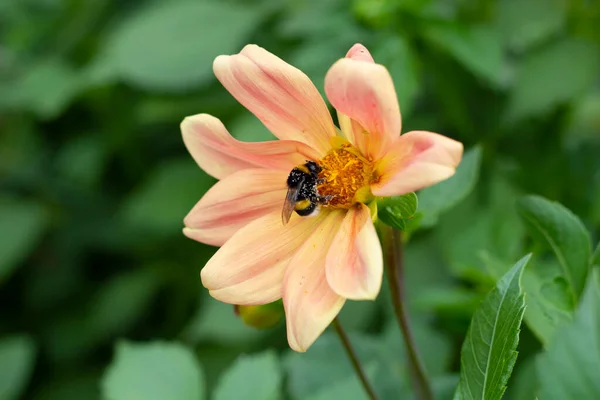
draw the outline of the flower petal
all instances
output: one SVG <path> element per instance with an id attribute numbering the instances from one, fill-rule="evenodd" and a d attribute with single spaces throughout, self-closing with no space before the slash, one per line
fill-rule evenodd
<path id="1" fill-rule="evenodd" d="M 280 139 L 300 141 L 307 144 L 324 155 L 329 149 L 329 138 L 337 134 L 327 106 L 314 85 L 304 73 L 262 48 L 255 45 L 248 45 L 238 54 L 230 56 L 220 56 L 215 59 L 213 66 L 214 73 L 226 89 L 243 105 L 262 121 L 271 132 Z"/>
<path id="2" fill-rule="evenodd" d="M 351 48 L 346 55 L 346 59 L 347 58 L 353 59 L 359 61 L 364 61 L 374 63 L 374 59 L 366 47 L 359 43 L 355 43 Z"/>
<path id="3" fill-rule="evenodd" d="M 281 211 L 287 190 L 286 183 L 288 172 L 284 171 L 261 169 L 245 169 L 228 176 L 214 185 L 193 208 L 184 219 L 184 223 L 187 228 L 184 233 L 189 237 L 200 242 L 216 246 L 221 246 L 241 228 L 256 219 L 272 212 Z"/>
<path id="4" fill-rule="evenodd" d="M 289 345 L 295 351 L 304 352 L 328 326 L 341 309 L 346 300 L 334 292 L 327 282 L 325 271 L 325 264 L 326 256 L 333 238 L 343 219 L 343 212 L 338 210 L 330 213 L 298 250 L 290 262 L 286 271 L 283 284 L 283 301 L 286 314 L 287 334 Z"/>
<path id="5" fill-rule="evenodd" d="M 446 179 L 453 175 L 462 158 L 463 148 L 462 143 L 438 134 L 424 131 L 412 131 L 400 136 L 380 162 L 376 166 L 376 173 L 379 177 L 378 181 L 371 185 L 372 193 L 377 196 L 397 196 L 421 189 Z"/>
<path id="6" fill-rule="evenodd" d="M 308 159 L 318 159 L 320 155 L 304 143 L 292 141 L 274 141 L 255 143 L 240 142 L 232 137 L 219 119 L 207 114 L 200 114 L 186 117 L 181 124 L 181 129 L 184 142 L 190 153 L 199 166 L 209 174 L 216 178 L 221 179 L 237 171 L 248 168 L 265 168 L 285 170 L 289 172 L 293 167 L 304 162 Z"/>
<path id="7" fill-rule="evenodd" d="M 252 221 L 237 232 L 216 252 L 201 271 L 202 284 L 210 291 L 211 296 L 220 301 L 233 304 L 244 305 L 252 305 L 265 304 L 277 300 L 281 297 L 283 277 L 289 261 L 297 249 L 310 235 L 325 215 L 324 213 L 314 218 L 303 218 L 296 215 L 284 226 L 281 220 L 281 211 L 279 210 Z"/>
<path id="8" fill-rule="evenodd" d="M 351 49 L 349 53 L 353 57 L 339 60 L 330 68 L 325 79 L 325 90 L 328 98 L 337 111 L 353 120 L 353 130 L 343 130 L 350 141 L 372 160 L 378 160 L 401 132 L 401 117 L 397 97 L 391 76 L 384 66 L 369 61 L 365 54 Z M 339 123 L 344 129 L 344 122 Z"/>
<path id="9" fill-rule="evenodd" d="M 372 300 L 376 298 L 381 288 L 383 273 L 383 258 L 381 246 L 371 218 L 369 207 L 361 203 L 348 211 L 337 234 L 334 239 L 327 255 L 326 264 L 326 275 L 328 283 L 337 294 L 346 298 L 356 300 Z"/>

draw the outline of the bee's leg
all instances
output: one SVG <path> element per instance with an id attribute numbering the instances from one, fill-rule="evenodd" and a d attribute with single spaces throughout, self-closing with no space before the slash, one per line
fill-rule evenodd
<path id="1" fill-rule="evenodd" d="M 318 178 L 316 182 L 318 186 L 319 185 L 320 185 L 326 182 L 326 179 L 324 178 L 319 178 L 319 180 Z"/>
<path id="2" fill-rule="evenodd" d="M 328 203 L 338 195 L 327 195 L 325 196 L 319 196 L 319 202 L 324 203 Z"/>

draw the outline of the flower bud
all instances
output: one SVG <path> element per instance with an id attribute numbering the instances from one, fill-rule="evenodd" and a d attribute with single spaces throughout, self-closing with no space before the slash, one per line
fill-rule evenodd
<path id="1" fill-rule="evenodd" d="M 234 312 L 241 318 L 245 325 L 259 329 L 268 329 L 273 327 L 279 323 L 284 317 L 284 311 L 282 301 L 280 300 L 269 304 L 252 306 L 236 305 L 234 307 Z"/>

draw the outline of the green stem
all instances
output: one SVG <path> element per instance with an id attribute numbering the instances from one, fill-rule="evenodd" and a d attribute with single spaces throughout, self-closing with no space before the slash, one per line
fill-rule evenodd
<path id="1" fill-rule="evenodd" d="M 418 354 L 416 345 L 412 331 L 410 327 L 409 318 L 404 299 L 404 268 L 402 240 L 399 232 L 392 228 L 385 226 L 382 230 L 382 237 L 386 244 L 384 252 L 386 256 L 386 265 L 392 300 L 395 315 L 401 329 L 408 355 L 409 367 L 413 388 L 419 400 L 433 400 L 433 395 L 429 381 L 423 364 Z"/>
<path id="2" fill-rule="evenodd" d="M 346 333 L 342 327 L 337 316 L 333 321 L 333 325 L 352 364 L 354 369 L 362 384 L 368 396 L 372 400 L 379 400 L 373 388 L 369 382 L 357 356 L 356 352 L 354 350 Z"/>

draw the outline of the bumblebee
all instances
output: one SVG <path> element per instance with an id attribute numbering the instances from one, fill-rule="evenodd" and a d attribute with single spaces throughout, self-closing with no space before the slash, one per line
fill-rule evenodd
<path id="1" fill-rule="evenodd" d="M 318 195 L 317 186 L 319 182 L 318 174 L 323 170 L 315 161 L 307 161 L 307 162 L 294 168 L 290 173 L 287 179 L 287 185 L 288 189 L 284 203 L 282 213 L 282 220 L 284 225 L 288 223 L 293 211 L 302 216 L 307 216 L 318 213 L 320 204 L 328 200 Z"/>

